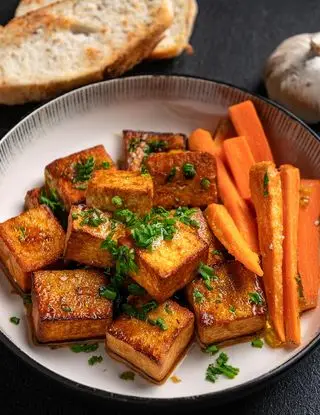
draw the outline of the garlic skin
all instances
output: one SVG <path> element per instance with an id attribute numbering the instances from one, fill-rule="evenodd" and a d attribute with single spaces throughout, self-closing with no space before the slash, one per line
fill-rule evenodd
<path id="1" fill-rule="evenodd" d="M 308 123 L 315 123 L 320 121 L 320 32 L 312 34 L 302 34 L 291 37 L 282 42 L 272 54 L 267 61 L 265 69 L 265 83 L 268 94 L 270 98 L 278 102 Z"/>

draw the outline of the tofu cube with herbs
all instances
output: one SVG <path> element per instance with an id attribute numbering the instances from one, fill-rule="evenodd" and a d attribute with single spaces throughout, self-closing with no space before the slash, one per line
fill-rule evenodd
<path id="1" fill-rule="evenodd" d="M 76 205 L 71 208 L 68 220 L 68 226 L 66 239 L 64 256 L 66 260 L 71 260 L 79 263 L 101 268 L 109 267 L 113 265 L 114 261 L 112 256 L 109 251 L 101 249 L 101 244 L 108 236 L 112 235 L 112 240 L 117 243 L 118 239 L 126 235 L 125 227 L 121 223 L 113 222 L 111 213 L 103 212 L 94 208 L 90 208 L 84 205 Z"/>
<path id="2" fill-rule="evenodd" d="M 31 290 L 31 276 L 33 272 L 47 267 L 59 260 L 62 256 L 64 248 L 65 234 L 61 226 L 53 215 L 49 208 L 45 206 L 40 206 L 21 214 L 0 224 L 0 260 L 10 278 L 22 291 L 27 292 Z"/>
<path id="3" fill-rule="evenodd" d="M 169 298 L 178 290 L 182 288 L 193 279 L 197 271 L 199 264 L 207 259 L 208 253 L 208 245 L 198 236 L 197 232 L 191 230 L 189 226 L 177 220 L 175 231 L 171 239 L 167 240 L 160 238 L 154 241 L 151 247 L 136 247 L 135 252 L 135 260 L 137 267 L 135 271 L 131 271 L 129 275 L 148 292 L 150 296 L 161 303 Z M 140 231 L 136 230 L 134 234 L 141 246 L 144 241 L 141 237 L 138 239 Z"/>
<path id="4" fill-rule="evenodd" d="M 75 340 L 82 340 L 102 338 L 105 336 L 106 328 L 110 325 L 112 318 L 112 301 L 101 295 L 108 283 L 103 273 L 99 271 L 90 269 L 79 269 L 75 270 L 51 271 L 38 271 L 34 273 L 32 287 L 32 318 L 35 337 L 41 343 L 63 342 Z"/>
<path id="5" fill-rule="evenodd" d="M 199 270 L 201 275 L 191 282 L 186 288 L 188 301 L 195 314 L 197 332 L 199 340 L 203 346 L 238 338 L 255 333 L 264 328 L 266 320 L 266 316 L 265 301 L 261 287 L 259 278 L 237 261 L 231 261 L 223 264 L 217 265 L 212 268 L 202 265 Z"/>
<path id="6" fill-rule="evenodd" d="M 132 171 L 139 171 L 143 170 L 144 163 L 147 157 L 152 153 L 176 151 L 185 151 L 186 149 L 187 137 L 183 134 L 176 133 L 178 134 L 171 133 L 124 130 L 123 133 L 123 137 L 125 157 L 125 169 Z"/>
<path id="7" fill-rule="evenodd" d="M 146 161 L 146 168 L 153 180 L 154 186 L 154 206 L 161 206 L 167 209 L 181 206 L 198 207 L 204 207 L 212 203 L 217 203 L 216 166 L 215 156 L 205 152 L 193 152 L 188 151 L 177 153 L 165 153 L 151 154 Z"/>
<path id="8" fill-rule="evenodd" d="M 45 178 L 47 187 L 57 193 L 58 197 L 62 202 L 68 212 L 73 204 L 79 204 L 85 202 L 87 186 L 88 182 L 91 178 L 94 171 L 100 170 L 111 171 L 115 169 L 114 163 L 102 144 L 94 147 L 75 153 L 63 158 L 58 159 L 49 164 L 45 169 Z"/>
<path id="9" fill-rule="evenodd" d="M 107 331 L 106 340 L 106 350 L 112 357 L 123 362 L 149 380 L 156 383 L 163 382 L 183 356 L 193 336 L 194 326 L 194 316 L 188 309 L 171 300 L 169 300 L 159 306 L 153 301 L 137 306 L 133 306 L 129 304 L 124 304 L 124 309 L 126 313 L 122 314 L 112 323 Z"/>
<path id="10" fill-rule="evenodd" d="M 87 205 L 93 207 L 106 211 L 114 211 L 120 209 L 128 209 L 141 215 L 148 213 L 152 207 L 153 191 L 153 184 L 150 175 L 142 175 L 136 172 L 123 171 L 118 171 L 109 172 L 105 171 L 96 171 L 89 183 L 86 199 Z"/>

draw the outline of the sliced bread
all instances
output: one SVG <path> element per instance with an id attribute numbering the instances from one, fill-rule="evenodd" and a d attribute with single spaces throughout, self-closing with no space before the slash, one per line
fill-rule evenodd
<path id="1" fill-rule="evenodd" d="M 9 105 L 52 98 L 58 94 L 88 83 L 101 80 L 106 76 L 119 76 L 149 55 L 159 42 L 166 29 L 172 24 L 173 16 L 171 0 L 64 0 L 14 19 L 0 31 L 0 103 Z"/>

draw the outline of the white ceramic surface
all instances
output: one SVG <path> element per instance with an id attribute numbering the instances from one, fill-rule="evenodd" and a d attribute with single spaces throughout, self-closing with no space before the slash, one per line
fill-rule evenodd
<path id="1" fill-rule="evenodd" d="M 25 192 L 42 183 L 44 166 L 54 159 L 97 144 L 103 144 L 115 160 L 121 158 L 121 129 L 140 129 L 156 131 L 171 131 L 187 133 L 197 127 L 214 128 L 220 115 L 225 113 L 227 106 L 251 97 L 246 93 L 228 86 L 208 81 L 179 77 L 160 77 L 146 76 L 110 81 L 94 85 L 75 91 L 47 104 L 19 124 L 0 144 L 0 193 L 2 197 L 0 208 L 0 222 L 21 213 Z M 18 296 L 11 293 L 11 287 L 4 275 L 0 275 L 0 331 L 29 357 L 50 370 L 79 384 L 116 394 L 152 398 L 178 398 L 213 393 L 240 385 L 273 371 L 293 357 L 314 340 L 320 330 L 320 308 L 304 314 L 302 318 L 302 346 L 294 350 L 272 349 L 265 345 L 262 349 L 253 348 L 249 342 L 225 348 L 231 364 L 240 368 L 240 373 L 233 381 L 222 377 L 214 384 L 205 381 L 205 370 L 214 358 L 201 352 L 198 345 L 194 343 L 187 355 L 174 372 L 182 381 L 176 384 L 169 380 L 163 386 L 154 386 L 137 375 L 134 382 L 120 380 L 119 375 L 127 367 L 112 360 L 105 354 L 102 342 L 97 352 L 75 354 L 67 348 L 53 350 L 46 347 L 35 346 L 29 342 L 27 334 L 27 323 L 22 302 Z M 316 138 L 296 120 L 266 102 L 254 97 L 255 102 L 261 115 L 275 153 L 279 161 L 295 162 L 310 177 L 320 177 L 320 145 Z M 86 361 L 93 354 L 103 354 L 103 362 L 92 367 Z M 20 325 L 16 326 L 8 321 L 11 316 L 21 317 Z"/>

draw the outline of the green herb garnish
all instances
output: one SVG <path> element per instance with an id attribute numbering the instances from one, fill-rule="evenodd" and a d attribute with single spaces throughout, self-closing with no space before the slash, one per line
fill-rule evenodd
<path id="1" fill-rule="evenodd" d="M 98 343 L 93 343 L 95 344 L 75 344 L 70 347 L 71 351 L 75 353 L 85 352 L 86 353 L 93 352 L 97 350 L 99 346 Z"/>
<path id="2" fill-rule="evenodd" d="M 12 324 L 19 325 L 20 321 L 20 318 L 14 316 L 10 318 L 10 321 Z"/>
<path id="3" fill-rule="evenodd" d="M 211 181 L 207 178 L 203 178 L 200 183 L 202 188 L 205 188 L 203 189 L 208 190 L 210 187 Z"/>
<path id="4" fill-rule="evenodd" d="M 232 304 L 229 308 L 229 311 L 233 314 L 235 315 L 236 313 L 236 309 Z"/>
<path id="5" fill-rule="evenodd" d="M 107 162 L 105 161 L 101 163 L 102 170 L 103 169 L 109 169 L 111 166 L 110 162 Z"/>
<path id="6" fill-rule="evenodd" d="M 219 375 L 223 375 L 231 379 L 238 375 L 240 369 L 227 365 L 228 360 L 228 356 L 223 351 L 216 360 L 215 364 L 210 364 L 207 369 L 206 374 L 206 380 L 207 380 L 213 383 L 217 381 Z"/>
<path id="7" fill-rule="evenodd" d="M 62 311 L 67 312 L 72 312 L 71 306 L 70 308 L 68 305 L 61 305 L 61 307 Z"/>
<path id="8" fill-rule="evenodd" d="M 95 167 L 95 160 L 93 156 L 89 156 L 86 160 L 77 162 L 74 167 L 74 174 L 73 183 L 86 182 L 90 180 Z"/>
<path id="9" fill-rule="evenodd" d="M 152 247 L 152 245 L 155 241 L 159 239 L 166 240 L 172 240 L 176 230 L 175 221 L 173 218 L 164 218 L 163 220 L 153 221 L 150 223 L 142 223 L 135 227 L 131 232 L 134 240 L 137 246 L 144 249 Z"/>
<path id="10" fill-rule="evenodd" d="M 122 198 L 118 196 L 114 196 L 112 199 L 112 204 L 117 207 L 118 207 L 118 208 L 123 206 L 123 202 Z"/>
<path id="11" fill-rule="evenodd" d="M 172 314 L 173 312 L 169 303 L 166 303 L 165 306 L 165 312 L 168 314 Z"/>
<path id="12" fill-rule="evenodd" d="M 188 226 L 194 227 L 195 228 L 199 228 L 200 226 L 199 222 L 191 218 L 191 216 L 197 212 L 197 209 L 193 208 L 183 207 L 178 207 L 175 212 L 174 217 L 177 217 L 179 221 Z"/>
<path id="13" fill-rule="evenodd" d="M 205 299 L 204 295 L 196 288 L 193 291 L 193 298 L 196 304 L 197 303 L 202 303 Z"/>
<path id="14" fill-rule="evenodd" d="M 128 285 L 128 290 L 131 295 L 138 296 L 142 296 L 146 294 L 146 292 L 144 288 L 137 284 L 133 283 Z"/>
<path id="15" fill-rule="evenodd" d="M 165 331 L 169 328 L 168 327 L 164 319 L 160 317 L 159 316 L 156 320 L 150 319 L 146 320 L 152 325 L 157 326 L 163 331 Z"/>
<path id="16" fill-rule="evenodd" d="M 183 173 L 185 178 L 188 179 L 193 179 L 195 177 L 196 173 L 196 171 L 194 165 L 190 163 L 185 163 L 182 168 Z"/>
<path id="17" fill-rule="evenodd" d="M 102 224 L 106 222 L 106 220 L 101 211 L 95 208 L 90 209 L 84 210 L 80 213 L 79 214 L 82 219 L 80 223 L 80 227 L 86 225 L 92 227 L 98 227 Z"/>
<path id="18" fill-rule="evenodd" d="M 149 172 L 145 164 L 143 163 L 142 163 L 140 171 L 141 175 L 145 176 L 150 174 L 149 173 Z"/>
<path id="19" fill-rule="evenodd" d="M 215 249 L 215 250 L 212 251 L 213 256 L 214 255 L 217 255 L 222 256 L 223 254 L 224 253 L 220 250 Z"/>
<path id="20" fill-rule="evenodd" d="M 261 348 L 262 348 L 264 344 L 262 340 L 263 339 L 258 338 L 256 339 L 254 339 L 251 343 L 252 347 Z"/>
<path id="21" fill-rule="evenodd" d="M 167 177 L 166 182 L 168 183 L 172 182 L 176 174 L 177 170 L 178 169 L 174 166 L 175 167 L 172 167 Z"/>
<path id="22" fill-rule="evenodd" d="M 138 319 L 144 321 L 147 319 L 147 314 L 158 307 L 158 305 L 156 301 L 152 300 L 140 307 L 136 307 L 131 304 L 125 303 L 122 306 L 122 311 L 126 314 L 130 316 Z"/>
<path id="23" fill-rule="evenodd" d="M 206 353 L 215 354 L 220 350 L 219 346 L 212 344 L 213 345 L 209 345 L 205 350 Z"/>
<path id="24" fill-rule="evenodd" d="M 71 213 L 73 214 L 71 215 L 73 220 L 77 220 L 79 217 L 79 215 L 75 213 Z"/>
<path id="25" fill-rule="evenodd" d="M 207 289 L 211 291 L 213 288 L 211 284 L 211 280 L 217 280 L 218 278 L 214 273 L 214 272 L 213 268 L 203 263 L 200 263 L 200 265 L 198 269 L 198 272 L 201 276 Z"/>
<path id="26" fill-rule="evenodd" d="M 112 236 L 109 235 L 101 245 L 101 249 L 105 249 L 109 251 L 116 263 L 116 274 L 122 276 L 122 277 L 126 275 L 130 272 L 137 272 L 137 265 L 135 262 L 135 254 L 134 250 L 124 245 L 120 247 L 113 239 L 112 241 Z"/>
<path id="27" fill-rule="evenodd" d="M 55 213 L 58 211 L 63 211 L 65 210 L 63 205 L 58 195 L 56 190 L 52 189 L 51 188 L 48 192 L 43 188 L 41 191 L 39 199 L 39 203 L 42 204 L 46 205 Z"/>
<path id="28" fill-rule="evenodd" d="M 134 153 L 140 144 L 141 142 L 141 139 L 137 138 L 133 138 L 135 139 L 130 140 L 128 148 L 128 151 L 132 153 L 133 151 Z"/>
<path id="29" fill-rule="evenodd" d="M 267 172 L 266 172 L 263 179 L 263 194 L 266 198 L 269 194 L 268 186 L 269 182 L 269 177 Z"/>
<path id="30" fill-rule="evenodd" d="M 160 140 L 154 140 L 156 141 L 151 141 L 146 144 L 144 151 L 144 153 L 148 155 L 152 153 L 162 152 L 162 151 L 166 150 L 168 145 L 166 141 Z"/>
<path id="31" fill-rule="evenodd" d="M 100 297 L 103 297 L 110 300 L 115 300 L 117 296 L 117 292 L 115 290 L 112 286 L 104 287 L 106 286 L 102 286 L 100 287 L 99 288 L 99 293 Z"/>
<path id="32" fill-rule="evenodd" d="M 120 379 L 127 381 L 134 381 L 135 377 L 135 373 L 131 371 L 126 371 L 124 372 L 119 375 Z"/>
<path id="33" fill-rule="evenodd" d="M 24 242 L 26 240 L 27 236 L 27 231 L 25 227 L 21 226 L 16 229 L 19 231 L 19 235 L 18 238 L 20 242 Z"/>
<path id="34" fill-rule="evenodd" d="M 25 294 L 23 297 L 23 302 L 25 305 L 32 304 L 32 298 L 30 294 Z"/>
<path id="35" fill-rule="evenodd" d="M 86 190 L 88 186 L 86 186 L 88 185 L 84 183 L 84 184 L 75 185 L 74 188 L 77 190 Z"/>
<path id="36" fill-rule="evenodd" d="M 88 360 L 88 364 L 91 366 L 96 365 L 94 364 L 101 363 L 103 361 L 103 357 L 101 355 L 97 356 L 93 355 L 95 356 L 90 357 Z"/>
<path id="37" fill-rule="evenodd" d="M 259 292 L 255 291 L 256 292 L 249 292 L 248 294 L 250 303 L 253 304 L 259 305 L 263 305 L 264 303 L 263 299 Z"/>

